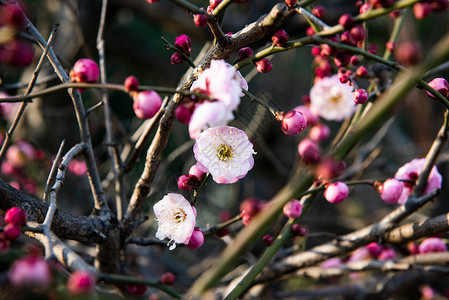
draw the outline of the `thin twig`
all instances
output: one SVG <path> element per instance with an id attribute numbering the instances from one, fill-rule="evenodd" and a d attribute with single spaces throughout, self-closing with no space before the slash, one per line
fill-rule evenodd
<path id="1" fill-rule="evenodd" d="M 50 182 L 55 178 L 57 170 L 57 166 L 60 159 L 62 155 L 62 151 L 64 147 L 65 143 L 65 138 L 61 143 L 55 158 L 54 159 L 52 165 L 46 184 L 43 196 L 43 201 L 45 201 L 47 200 L 47 196 L 50 191 Z"/>

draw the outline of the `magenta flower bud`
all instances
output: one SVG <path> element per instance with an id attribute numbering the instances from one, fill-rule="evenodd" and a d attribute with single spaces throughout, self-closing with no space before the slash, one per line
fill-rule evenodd
<path id="1" fill-rule="evenodd" d="M 359 12 L 361 14 L 362 14 L 369 10 L 370 8 L 370 4 L 368 3 L 364 3 L 361 7 L 360 5 Z"/>
<path id="2" fill-rule="evenodd" d="M 309 135 L 310 139 L 318 143 L 323 141 L 327 139 L 330 135 L 330 127 L 325 124 L 316 124 L 318 125 L 314 125 L 309 131 Z"/>
<path id="3" fill-rule="evenodd" d="M 27 216 L 26 212 L 22 209 L 17 207 L 13 207 L 9 209 L 6 212 L 4 220 L 7 223 L 9 223 L 20 226 L 25 225 L 27 220 Z"/>
<path id="4" fill-rule="evenodd" d="M 293 224 L 291 230 L 293 236 L 297 236 L 302 237 L 307 236 L 308 232 L 307 228 L 298 224 Z"/>
<path id="5" fill-rule="evenodd" d="M 203 14 L 195 14 L 194 17 L 194 22 L 196 26 L 201 28 L 206 27 L 207 23 L 207 16 Z"/>
<path id="6" fill-rule="evenodd" d="M 391 178 L 387 180 L 380 186 L 379 186 L 378 190 L 380 194 L 382 201 L 388 204 L 392 204 L 397 203 L 401 196 L 403 191 L 403 183 L 400 181 L 393 178 Z"/>
<path id="7" fill-rule="evenodd" d="M 211 9 L 215 9 L 222 1 L 223 0 L 209 0 L 210 6 Z"/>
<path id="8" fill-rule="evenodd" d="M 87 294 L 91 292 L 95 289 L 95 282 L 96 280 L 94 275 L 90 272 L 82 270 L 78 270 L 74 272 L 73 272 L 69 278 L 67 284 L 67 290 L 68 290 L 70 294 L 77 295 Z"/>
<path id="9" fill-rule="evenodd" d="M 97 63 L 90 59 L 79 59 L 74 65 L 70 73 L 70 77 L 73 82 L 82 83 L 94 83 L 98 80 L 100 73 Z"/>
<path id="10" fill-rule="evenodd" d="M 353 99 L 355 104 L 363 104 L 367 101 L 369 96 L 368 92 L 364 89 L 358 89 L 353 92 Z"/>
<path id="11" fill-rule="evenodd" d="M 307 125 L 311 125 L 316 124 L 319 118 L 318 115 L 317 115 L 311 111 L 309 107 L 304 105 L 301 105 L 294 108 L 294 109 L 302 114 L 306 120 Z M 308 98 L 309 100 L 309 104 L 310 102 L 310 98 Z M 304 102 L 304 99 L 303 100 Z"/>
<path id="12" fill-rule="evenodd" d="M 1 7 L 0 12 L 0 19 L 2 23 L 1 25 L 5 25 L 7 24 L 12 26 L 18 29 L 22 29 L 23 28 L 25 24 L 26 19 L 25 21 L 24 15 L 19 7 L 15 5 L 5 5 Z M 24 3 L 21 3 L 21 7 L 22 5 Z"/>
<path id="13" fill-rule="evenodd" d="M 443 78 L 435 78 L 427 84 L 436 90 L 442 95 L 447 98 L 449 95 L 449 85 L 447 81 Z M 436 98 L 434 95 L 427 91 L 427 94 L 432 98 Z"/>
<path id="14" fill-rule="evenodd" d="M 184 124 L 189 124 L 191 117 L 193 113 L 190 108 L 186 105 L 185 104 L 181 104 L 176 108 L 175 113 L 176 119 L 180 122 Z"/>
<path id="15" fill-rule="evenodd" d="M 312 48 L 311 52 L 313 56 L 317 56 L 320 55 L 321 49 L 318 47 L 312 47 Z"/>
<path id="16" fill-rule="evenodd" d="M 388 41 L 386 44 L 387 51 L 388 49 L 391 53 L 392 52 L 395 50 L 395 46 L 396 46 L 395 42 L 391 41 Z"/>
<path id="17" fill-rule="evenodd" d="M 204 242 L 204 235 L 200 229 L 196 228 L 195 228 L 189 241 L 187 245 L 186 243 L 186 247 L 190 249 L 196 249 L 202 246 Z"/>
<path id="18" fill-rule="evenodd" d="M 422 53 L 421 55 L 421 50 L 418 44 L 414 42 L 404 42 L 400 44 L 399 44 L 395 52 L 395 56 L 396 58 L 401 64 L 406 65 L 414 65 L 418 63 L 421 59 Z"/>
<path id="19" fill-rule="evenodd" d="M 327 44 L 322 44 L 320 45 L 321 49 L 321 53 L 320 54 L 324 56 L 335 56 L 336 52 L 337 54 L 337 49 Z"/>
<path id="20" fill-rule="evenodd" d="M 176 278 L 174 274 L 170 272 L 166 272 L 163 274 L 162 275 L 160 279 L 160 282 L 165 285 L 172 285 L 175 281 Z"/>
<path id="21" fill-rule="evenodd" d="M 347 30 L 353 27 L 354 23 L 354 21 L 353 17 L 349 14 L 343 14 L 339 19 L 338 23 L 342 26 L 343 26 L 345 30 Z"/>
<path id="22" fill-rule="evenodd" d="M 283 29 L 276 31 L 271 38 L 274 45 L 280 47 L 282 47 L 288 41 L 289 37 L 288 33 Z"/>
<path id="23" fill-rule="evenodd" d="M 184 58 L 180 53 L 176 52 L 171 55 L 170 60 L 171 64 L 180 64 L 184 62 L 185 60 Z"/>
<path id="24" fill-rule="evenodd" d="M 124 84 L 125 89 L 127 92 L 132 91 L 137 91 L 140 83 L 139 82 L 139 81 L 135 76 L 131 75 L 126 78 Z"/>
<path id="25" fill-rule="evenodd" d="M 272 65 L 271 61 L 265 58 L 262 59 L 255 62 L 255 63 L 257 71 L 261 73 L 267 73 L 271 71 L 272 69 Z"/>
<path id="26" fill-rule="evenodd" d="M 133 108 L 135 113 L 138 118 L 144 119 L 148 119 L 153 117 L 160 109 L 162 104 L 162 100 L 158 93 L 152 90 L 143 91 L 138 93 L 136 97 L 134 97 L 134 101 Z"/>
<path id="27" fill-rule="evenodd" d="M 50 284 L 51 278 L 51 271 L 47 263 L 40 257 L 31 256 L 18 259 L 13 265 L 9 271 L 9 279 L 12 285 L 17 286 L 30 288 L 34 287 L 45 288 Z"/>
<path id="28" fill-rule="evenodd" d="M 273 244 L 274 240 L 272 236 L 267 234 L 268 235 L 263 236 L 262 241 L 263 239 L 263 241 L 267 247 L 271 246 Z"/>
<path id="29" fill-rule="evenodd" d="M 295 199 L 293 199 L 286 204 L 284 205 L 283 210 L 284 215 L 289 218 L 297 218 L 301 215 L 303 207 L 299 200 Z"/>
<path id="30" fill-rule="evenodd" d="M 184 34 L 179 35 L 181 36 L 176 37 L 175 42 L 175 47 L 182 51 L 182 52 L 188 56 L 190 56 L 191 46 L 192 46 L 192 42 L 189 36 L 188 36 Z"/>
<path id="31" fill-rule="evenodd" d="M 368 69 L 364 66 L 360 66 L 356 71 L 356 75 L 360 77 L 366 77 L 368 74 Z"/>
<path id="32" fill-rule="evenodd" d="M 260 200 L 256 198 L 247 198 L 241 203 L 240 208 L 240 210 L 242 218 L 243 223 L 246 227 L 255 215 L 259 213 L 262 208 L 262 204 Z"/>
<path id="33" fill-rule="evenodd" d="M 315 34 L 316 33 L 313 27 L 308 27 L 306 30 L 306 32 L 307 36 L 311 36 Z"/>
<path id="34" fill-rule="evenodd" d="M 285 114 L 284 116 L 281 123 L 281 128 L 283 132 L 287 135 L 295 135 L 301 132 L 306 128 L 307 124 L 307 122 L 305 118 L 302 113 L 296 110 L 292 110 Z"/>
<path id="35" fill-rule="evenodd" d="M 198 167 L 198 163 L 194 165 L 189 169 L 189 173 L 190 177 L 194 177 L 198 182 L 201 182 L 204 178 L 207 173 L 203 171 Z"/>
<path id="36" fill-rule="evenodd" d="M 354 41 L 359 42 L 363 41 L 366 37 L 366 32 L 365 28 L 361 25 L 355 25 L 352 29 L 351 27 L 350 33 L 351 37 Z"/>
<path id="37" fill-rule="evenodd" d="M 304 139 L 299 143 L 298 147 L 298 151 L 303 161 L 307 164 L 314 164 L 318 163 L 321 159 L 321 155 L 320 150 L 318 144 L 314 141 L 310 139 Z"/>
<path id="38" fill-rule="evenodd" d="M 4 236 L 7 240 L 12 241 L 16 240 L 20 235 L 21 233 L 20 227 L 17 225 L 10 223 L 6 225 L 3 230 L 4 232 Z"/>
<path id="39" fill-rule="evenodd" d="M 416 19 L 421 20 L 429 16 L 432 12 L 432 8 L 430 3 L 428 2 L 418 2 L 413 5 L 413 12 Z"/>
<path id="40" fill-rule="evenodd" d="M 383 246 L 382 246 L 375 242 L 369 243 L 366 247 L 370 253 L 372 257 L 377 258 L 383 250 L 384 249 Z"/>
<path id="41" fill-rule="evenodd" d="M 85 162 L 86 161 L 75 160 L 77 159 L 73 159 L 69 162 L 68 167 L 69 172 L 70 172 L 77 176 L 83 176 L 87 174 L 87 166 Z"/>
<path id="42" fill-rule="evenodd" d="M 316 16 L 318 18 L 322 19 L 324 16 L 325 11 L 323 7 L 324 6 L 318 5 L 312 8 L 312 14 Z"/>
<path id="43" fill-rule="evenodd" d="M 419 253 L 424 254 L 422 253 L 437 252 L 445 252 L 447 251 L 447 247 L 445 243 L 439 238 L 435 237 L 430 237 L 422 241 L 418 248 L 419 252 Z"/>
<path id="44" fill-rule="evenodd" d="M 253 50 L 249 47 L 243 47 L 238 51 L 239 59 L 239 60 L 243 60 L 253 55 Z"/>
<path id="45" fill-rule="evenodd" d="M 349 80 L 349 76 L 343 73 L 338 73 L 338 78 L 341 83 L 343 83 L 343 84 L 348 82 Z"/>
<path id="46" fill-rule="evenodd" d="M 353 55 L 352 57 L 351 55 L 350 62 L 351 64 L 355 66 L 359 64 L 359 59 L 357 55 Z"/>
<path id="47" fill-rule="evenodd" d="M 377 259 L 381 261 L 386 260 L 394 259 L 396 257 L 396 253 L 394 249 L 390 247 L 386 248 L 384 248 L 378 256 Z"/>
<path id="48" fill-rule="evenodd" d="M 297 4 L 298 0 L 285 0 L 286 5 L 291 8 L 292 7 L 293 7 Z"/>
<path id="49" fill-rule="evenodd" d="M 343 182 L 334 182 L 336 183 L 332 183 L 327 186 L 325 191 L 324 194 L 325 199 L 331 203 L 336 204 L 340 203 L 347 198 L 349 190 L 347 185 Z"/>
<path id="50" fill-rule="evenodd" d="M 145 294 L 147 290 L 147 286 L 145 284 L 129 283 L 128 285 L 127 283 L 126 289 L 129 294 L 137 296 L 141 296 Z"/>
<path id="51" fill-rule="evenodd" d="M 190 191 L 196 188 L 196 184 L 195 183 L 189 175 L 181 175 L 178 179 L 177 184 L 179 189 Z"/>
<path id="52" fill-rule="evenodd" d="M 315 170 L 317 178 L 323 180 L 330 180 L 338 176 L 344 171 L 345 167 L 346 167 L 344 162 L 342 161 L 339 162 L 332 159 L 326 159 L 319 164 Z"/>
<path id="53" fill-rule="evenodd" d="M 349 31 L 344 31 L 340 36 L 340 38 L 341 42 L 352 46 L 355 46 L 357 43 L 352 37 Z"/>

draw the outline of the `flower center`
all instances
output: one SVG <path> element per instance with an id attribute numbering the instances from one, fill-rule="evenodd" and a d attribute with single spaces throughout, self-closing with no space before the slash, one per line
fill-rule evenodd
<path id="1" fill-rule="evenodd" d="M 182 209 L 181 211 L 177 211 L 174 215 L 174 221 L 179 224 L 180 223 L 184 222 L 186 219 L 186 215 L 184 211 Z"/>
<path id="2" fill-rule="evenodd" d="M 335 104 L 339 103 L 342 97 L 342 95 L 340 91 L 337 87 L 332 87 L 330 91 L 329 99 L 331 103 Z"/>
<path id="3" fill-rule="evenodd" d="M 218 149 L 217 154 L 218 159 L 225 162 L 229 162 L 232 158 L 232 148 L 229 146 L 225 144 L 221 144 Z"/>

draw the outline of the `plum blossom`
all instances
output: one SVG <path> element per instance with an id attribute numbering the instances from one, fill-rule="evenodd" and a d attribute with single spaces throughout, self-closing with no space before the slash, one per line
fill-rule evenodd
<path id="1" fill-rule="evenodd" d="M 45 288 L 50 284 L 51 278 L 51 271 L 49 265 L 40 257 L 31 256 L 18 259 L 13 265 L 9 271 L 9 279 L 12 284 L 16 286 L 32 287 L 36 287 Z"/>
<path id="2" fill-rule="evenodd" d="M 349 117 L 353 114 L 356 108 L 353 102 L 352 91 L 352 87 L 341 83 L 337 75 L 330 77 L 325 77 L 317 82 L 310 91 L 311 109 L 314 113 L 318 114 L 323 118 L 327 120 L 340 121 Z"/>
<path id="3" fill-rule="evenodd" d="M 176 243 L 188 244 L 191 237 L 194 231 L 196 216 L 197 214 L 195 209 L 182 195 L 174 193 L 169 193 L 163 197 L 163 199 L 156 203 L 153 208 L 156 219 L 158 223 L 158 229 L 156 233 L 156 237 L 161 240 L 167 238 L 171 241 L 167 244 L 170 245 L 169 249 L 172 250 L 176 248 Z"/>
<path id="4" fill-rule="evenodd" d="M 211 128 L 201 133 L 196 142 L 193 149 L 195 158 L 198 163 L 198 167 L 203 171 L 211 174 L 215 182 L 224 184 L 233 183 L 244 177 L 254 164 L 254 159 L 252 155 L 256 153 L 253 150 L 253 146 L 245 132 L 234 127 L 226 126 L 217 127 Z"/>
<path id="5" fill-rule="evenodd" d="M 205 101 L 198 104 L 191 118 L 189 126 L 189 133 L 191 138 L 196 139 L 202 131 L 210 127 L 221 126 L 234 119 L 233 111 L 237 108 L 240 103 L 240 97 L 243 96 L 242 89 L 248 89 L 247 83 L 240 73 L 232 66 L 227 64 L 222 60 L 212 60 L 209 68 L 203 71 L 192 85 L 191 90 L 203 93 L 213 98 L 216 101 Z"/>
<path id="6" fill-rule="evenodd" d="M 420 174 L 425 163 L 425 158 L 418 159 L 414 159 L 408 163 L 399 168 L 394 177 L 395 178 L 401 180 L 409 180 L 416 181 Z M 441 188 L 442 182 L 442 177 L 435 165 L 431 171 L 428 178 L 428 182 L 424 190 L 423 195 L 426 195 L 435 190 Z M 413 184 L 406 182 L 402 182 L 404 186 L 401 196 L 398 201 L 398 204 L 404 204 L 407 200 L 411 193 L 413 189 Z"/>

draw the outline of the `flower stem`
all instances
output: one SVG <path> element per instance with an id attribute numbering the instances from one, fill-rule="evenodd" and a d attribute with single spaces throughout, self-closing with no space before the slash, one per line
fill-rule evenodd
<path id="1" fill-rule="evenodd" d="M 164 45 L 168 46 L 167 49 L 168 50 L 173 50 L 179 54 L 189 63 L 191 67 L 195 68 L 196 66 L 191 58 L 184 53 L 172 44 L 166 39 L 163 37 L 161 37 L 161 40 L 165 42 L 166 44 Z"/>
<path id="2" fill-rule="evenodd" d="M 278 114 L 277 113 L 276 109 L 275 109 L 269 105 L 269 104 L 255 96 L 248 91 L 244 89 L 241 91 L 253 101 L 263 106 L 264 107 L 276 118 Z"/>

